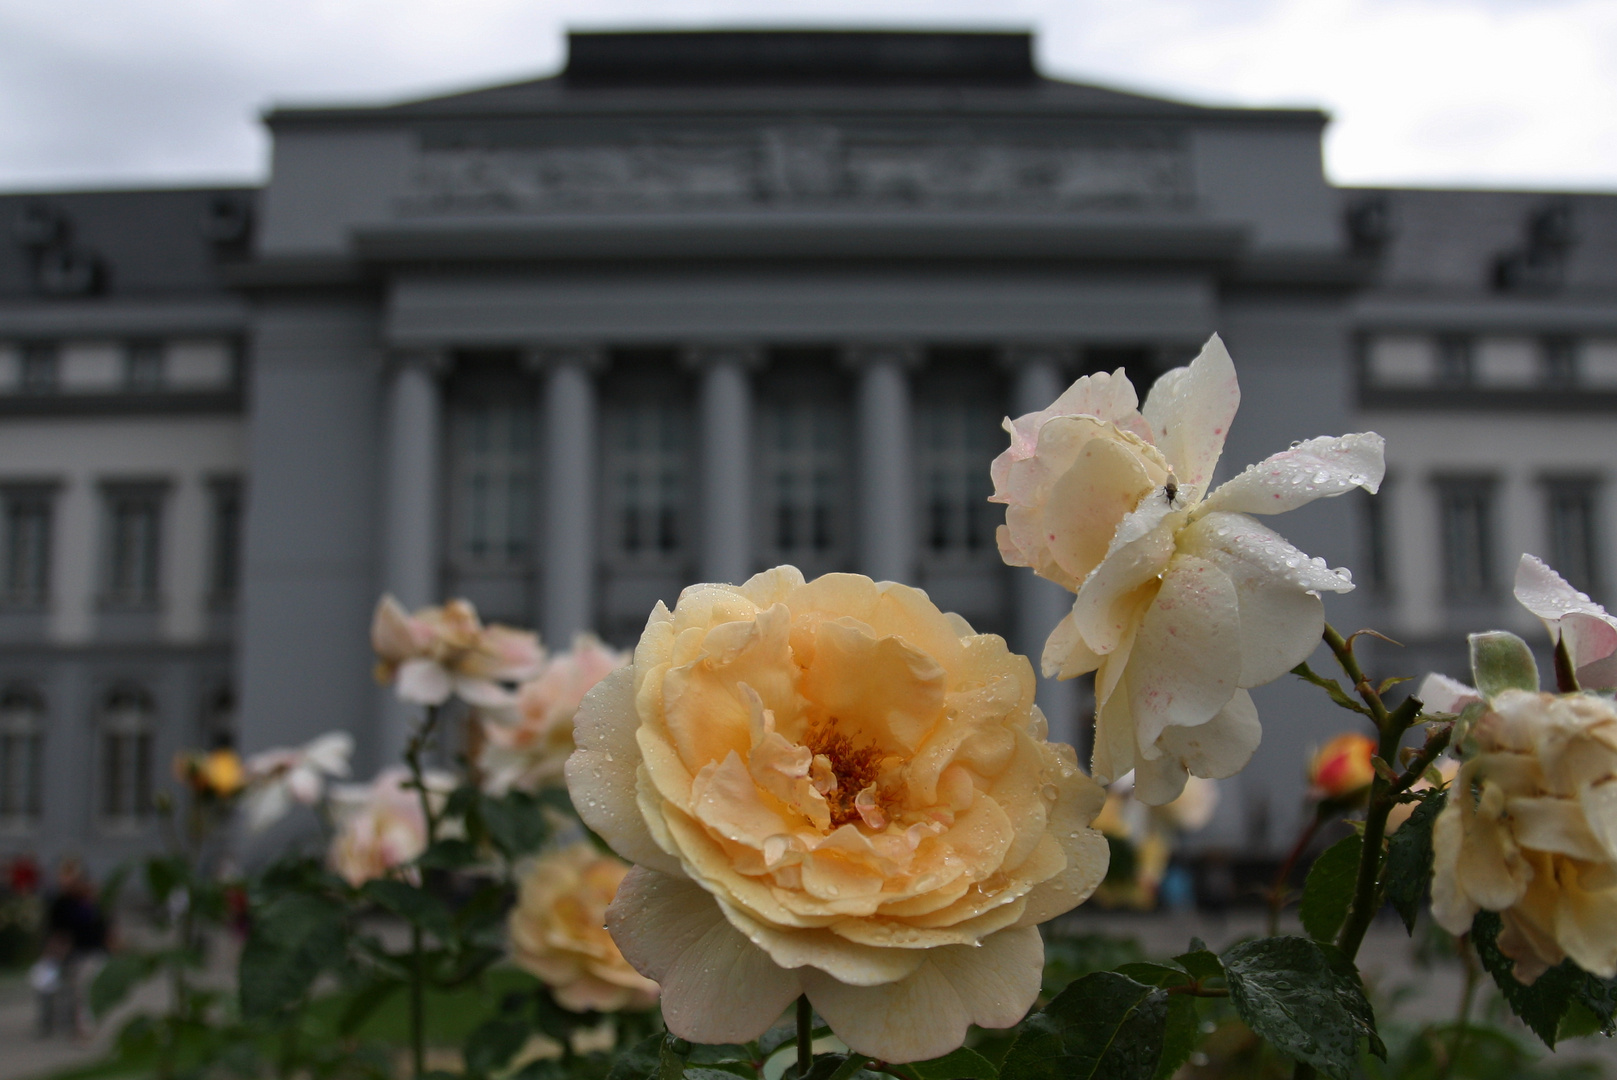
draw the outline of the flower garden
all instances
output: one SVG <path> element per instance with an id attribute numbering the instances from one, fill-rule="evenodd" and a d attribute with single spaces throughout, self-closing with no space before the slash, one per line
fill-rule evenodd
<path id="1" fill-rule="evenodd" d="M 1003 559 L 1074 594 L 1038 661 L 1047 676 L 1095 678 L 1093 758 L 1049 739 L 1031 662 L 904 584 L 776 567 L 740 584 L 696 584 L 651 612 L 633 652 L 620 654 L 587 636 L 552 654 L 530 632 L 484 623 L 463 600 L 411 613 L 384 597 L 371 628 L 377 675 L 419 714 L 405 757 L 364 784 L 350 783 L 347 733 L 241 760 L 228 750 L 182 756 L 174 850 L 133 869 L 165 927 L 163 946 L 119 951 L 93 981 L 91 1006 L 106 1013 L 147 980 L 167 985 L 167 1011 L 128 1020 L 109 1056 L 74 1075 L 357 1077 L 414 1075 L 617 1080 L 1036 1080 L 1194 1076 L 1566 1076 L 1524 1048 L 1615 1028 L 1617 964 L 1617 621 L 1532 556 L 1523 556 L 1515 593 L 1548 630 L 1556 661 L 1544 687 L 1527 643 L 1505 632 L 1472 635 L 1469 682 L 1433 673 L 1415 688 L 1362 670 L 1356 642 L 1327 623 L 1322 594 L 1352 590 L 1352 575 L 1301 552 L 1259 520 L 1322 498 L 1380 486 L 1382 439 L 1359 433 L 1302 442 L 1211 486 L 1240 395 L 1233 362 L 1216 336 L 1191 364 L 1161 377 L 1142 405 L 1123 372 L 1082 377 L 1045 410 L 1006 422 L 1011 446 L 992 463 Z M 1308 766 L 1314 811 L 1269 893 L 1269 932 L 1150 958 L 1061 918 L 1083 905 L 1148 906 L 1162 886 L 1174 838 L 1208 820 L 1217 781 L 1243 770 L 1263 736 L 1250 688 L 1299 677 L 1353 716 Z M 1468 972 L 1458 1019 L 1394 1037 L 1356 965 L 1368 930 L 1386 907 Z M 277 825 L 289 848 L 243 876 L 222 855 L 232 844 Z M 229 932 L 245 937 L 233 986 L 201 979 L 207 942 Z M 1485 983 L 1519 1023 L 1472 1012 Z M 1316 671 L 1307 661 L 1322 641 L 1338 671 Z"/>

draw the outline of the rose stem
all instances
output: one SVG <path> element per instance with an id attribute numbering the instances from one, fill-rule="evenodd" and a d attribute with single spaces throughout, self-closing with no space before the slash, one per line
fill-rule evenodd
<path id="1" fill-rule="evenodd" d="M 808 1075 L 813 1063 L 812 1034 L 812 1007 L 805 993 L 797 1001 L 797 1080 L 804 1080 Z"/>

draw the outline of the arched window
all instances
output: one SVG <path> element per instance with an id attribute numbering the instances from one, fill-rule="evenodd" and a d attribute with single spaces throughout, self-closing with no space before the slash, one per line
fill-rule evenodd
<path id="1" fill-rule="evenodd" d="M 41 811 L 43 733 L 45 714 L 44 698 L 29 686 L 13 685 L 0 690 L 0 824 L 8 826 L 26 826 L 38 821 Z"/>
<path id="2" fill-rule="evenodd" d="M 151 809 L 154 706 L 149 694 L 139 687 L 121 686 L 112 690 L 105 699 L 101 717 L 101 816 L 108 824 L 133 824 L 144 818 Z"/>

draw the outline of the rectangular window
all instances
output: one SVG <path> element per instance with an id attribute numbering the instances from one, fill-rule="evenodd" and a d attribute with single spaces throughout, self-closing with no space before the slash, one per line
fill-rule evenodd
<path id="1" fill-rule="evenodd" d="M 1471 338 L 1465 335 L 1446 335 L 1439 338 L 1437 354 L 1437 374 L 1440 385 L 1451 387 L 1465 387 L 1474 384 L 1474 344 Z"/>
<path id="2" fill-rule="evenodd" d="M 986 501 L 994 490 L 988 467 L 1006 440 L 999 423 L 1003 415 L 998 387 L 987 379 L 973 379 L 966 373 L 930 371 L 917 387 L 915 414 L 915 460 L 918 478 L 919 547 L 925 562 L 998 563 L 995 529 L 1004 516 L 1002 508 Z"/>
<path id="3" fill-rule="evenodd" d="M 1578 369 L 1577 342 L 1573 338 L 1557 335 L 1544 338 L 1540 343 L 1540 367 L 1541 381 L 1546 388 L 1567 389 L 1575 387 L 1579 382 Z"/>
<path id="4" fill-rule="evenodd" d="M 454 419 L 454 479 L 452 495 L 457 562 L 462 566 L 484 569 L 522 567 L 530 557 L 533 539 L 531 503 L 534 480 L 535 410 L 532 392 L 478 393 L 459 402 Z"/>
<path id="5" fill-rule="evenodd" d="M 132 392 L 154 392 L 164 388 L 164 358 L 163 347 L 160 342 L 138 341 L 129 343 L 125 352 L 125 387 Z"/>
<path id="6" fill-rule="evenodd" d="M 1598 481 L 1592 478 L 1545 478 L 1544 485 L 1546 507 L 1547 561 L 1574 587 L 1592 596 L 1600 594 L 1598 509 Z"/>
<path id="7" fill-rule="evenodd" d="M 845 384 L 827 366 L 770 372 L 761 393 L 758 438 L 761 490 L 759 544 L 767 564 L 792 563 L 810 576 L 846 568 L 851 551 L 849 432 L 849 407 Z"/>
<path id="8" fill-rule="evenodd" d="M 104 598 L 108 606 L 126 608 L 148 608 L 156 605 L 159 598 L 160 555 L 163 491 L 156 485 L 120 486 L 110 486 L 106 491 L 107 549 Z"/>
<path id="9" fill-rule="evenodd" d="M 122 688 L 113 691 L 106 700 L 101 719 L 101 779 L 100 808 L 103 821 L 113 825 L 137 823 L 149 813 L 152 804 L 153 704 L 146 692 L 136 688 Z"/>
<path id="10" fill-rule="evenodd" d="M 58 388 L 59 370 L 59 354 L 56 345 L 52 343 L 33 342 L 22 345 L 20 361 L 20 387 L 23 393 L 34 394 L 46 394 L 54 392 Z"/>
<path id="11" fill-rule="evenodd" d="M 234 479 L 219 479 L 211 484 L 212 505 L 211 510 L 209 588 L 212 603 L 218 607 L 229 607 L 234 601 L 239 585 L 242 509 L 242 491 L 240 482 Z"/>
<path id="12" fill-rule="evenodd" d="M 35 607 L 43 605 L 48 599 L 50 582 L 51 522 L 52 508 L 50 491 L 39 488 L 17 488 L 0 493 L 4 516 L 0 538 L 0 590 L 0 602 L 8 606 Z"/>
<path id="13" fill-rule="evenodd" d="M 689 515 L 692 411 L 689 401 L 671 381 L 648 376 L 644 378 L 615 380 L 608 384 L 610 396 L 604 409 L 605 465 L 604 485 L 607 547 L 620 564 L 677 564 L 685 560 L 691 545 Z"/>
<path id="14" fill-rule="evenodd" d="M 41 814 L 42 762 L 44 721 L 43 702 L 37 694 L 25 688 L 9 687 L 0 695 L 0 822 L 14 824 L 35 822 Z"/>
<path id="15" fill-rule="evenodd" d="M 1454 478 L 1438 480 L 1438 487 L 1445 590 L 1448 600 L 1460 603 L 1490 602 L 1496 598 L 1497 575 L 1494 564 L 1493 508 L 1495 483 L 1491 478 Z"/>

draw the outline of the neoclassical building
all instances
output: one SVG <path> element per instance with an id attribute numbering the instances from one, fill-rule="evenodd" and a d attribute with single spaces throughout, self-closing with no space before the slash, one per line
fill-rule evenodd
<path id="1" fill-rule="evenodd" d="M 1364 587 L 1327 607 L 1338 626 L 1378 625 L 1410 647 L 1376 659 L 1405 675 L 1456 664 L 1458 633 L 1487 623 L 1525 627 L 1507 602 L 1515 553 L 1539 552 L 1600 596 L 1612 582 L 1610 480 L 1617 454 L 1617 197 L 1503 192 L 1341 190 L 1323 175 L 1318 111 L 1206 108 L 1040 77 L 1022 33 L 574 33 L 565 71 L 534 81 L 395 106 L 272 110 L 273 168 L 262 190 L 4 195 L 13 233 L 0 251 L 0 845 L 116 857 L 154 839 L 149 808 L 173 750 L 229 729 L 249 751 L 345 726 L 360 738 L 362 772 L 398 753 L 408 720 L 369 679 L 368 617 L 383 590 L 415 605 L 464 594 L 488 617 L 536 626 L 553 647 L 586 630 L 632 643 L 652 606 L 694 580 L 737 580 L 777 563 L 902 580 L 1033 655 L 1063 613 L 1066 593 L 999 562 L 987 464 L 1005 444 L 1000 418 L 1042 407 L 1078 374 L 1123 367 L 1141 390 L 1219 331 L 1241 370 L 1243 404 L 1225 452 L 1224 476 L 1301 438 L 1371 428 L 1388 435 L 1392 478 L 1383 497 L 1318 503 L 1274 523 L 1301 548 L 1353 569 Z M 1301 803 L 1303 755 L 1352 721 L 1297 684 L 1260 690 L 1265 745 L 1226 795 L 1204 845 L 1262 854 L 1287 844 Z M 1040 693 L 1056 732 L 1086 742 L 1085 691 L 1047 682 Z"/>

